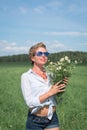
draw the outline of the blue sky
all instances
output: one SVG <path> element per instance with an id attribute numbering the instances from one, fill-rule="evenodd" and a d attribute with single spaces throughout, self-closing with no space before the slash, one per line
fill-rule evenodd
<path id="1" fill-rule="evenodd" d="M 63 51 L 80 51 L 87 52 L 87 0 L 0 0 L 0 56 L 8 55 L 21 54 L 27 54 L 30 47 L 35 44 L 39 42 L 44 42 L 46 45 L 49 52 L 51 53 Z"/>

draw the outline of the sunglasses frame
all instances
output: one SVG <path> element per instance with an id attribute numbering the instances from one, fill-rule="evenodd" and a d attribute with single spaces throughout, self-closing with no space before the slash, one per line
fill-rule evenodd
<path id="1" fill-rule="evenodd" d="M 43 55 L 47 57 L 49 56 L 49 52 L 44 52 L 38 51 L 38 53 L 37 51 L 35 55 L 38 56 L 43 56 Z"/>

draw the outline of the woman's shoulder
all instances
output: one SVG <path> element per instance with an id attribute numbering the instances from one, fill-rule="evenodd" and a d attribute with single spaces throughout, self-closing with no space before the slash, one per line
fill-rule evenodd
<path id="1" fill-rule="evenodd" d="M 22 73 L 21 77 L 25 77 L 31 74 L 32 73 L 32 69 L 29 69 L 29 70 L 23 73 Z"/>

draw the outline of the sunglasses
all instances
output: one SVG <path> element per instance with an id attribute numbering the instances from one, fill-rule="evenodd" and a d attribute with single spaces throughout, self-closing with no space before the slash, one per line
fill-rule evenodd
<path id="1" fill-rule="evenodd" d="M 42 52 L 38 51 L 38 53 L 37 51 L 35 55 L 38 56 L 42 56 L 43 55 L 47 57 L 49 56 L 49 52 Z"/>

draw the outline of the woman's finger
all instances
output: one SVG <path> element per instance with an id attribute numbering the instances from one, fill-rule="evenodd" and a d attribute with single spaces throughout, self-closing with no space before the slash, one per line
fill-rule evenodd
<path id="1" fill-rule="evenodd" d="M 55 84 L 57 86 L 63 81 L 61 80 L 59 81 Z"/>

